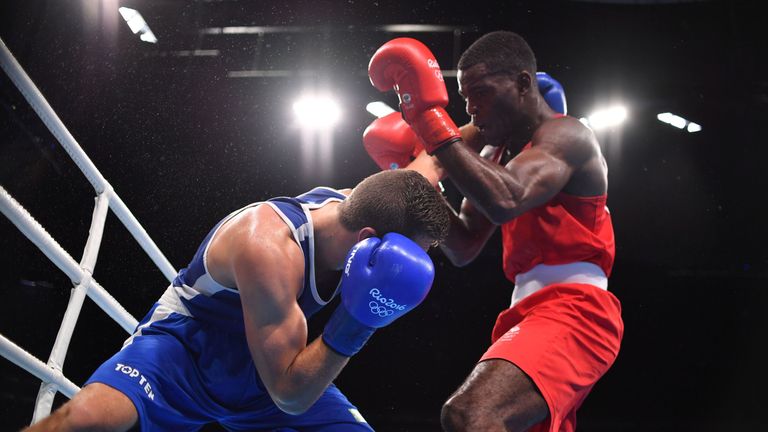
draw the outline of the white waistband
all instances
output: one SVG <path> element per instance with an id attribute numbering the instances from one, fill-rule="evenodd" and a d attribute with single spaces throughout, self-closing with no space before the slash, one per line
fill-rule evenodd
<path id="1" fill-rule="evenodd" d="M 527 272 L 518 274 L 515 278 L 515 287 L 513 291 L 510 308 L 524 298 L 545 287 L 557 283 L 580 283 L 592 285 L 602 289 L 607 290 L 608 282 L 607 277 L 601 268 L 595 264 L 587 262 L 576 262 L 567 264 L 553 265 L 539 264 Z"/>
<path id="2" fill-rule="evenodd" d="M 187 307 L 182 302 L 177 291 L 177 290 L 181 288 L 174 287 L 172 283 L 166 290 L 157 302 L 167 307 L 171 310 L 180 314 L 191 317 L 192 315 L 189 311 Z"/>

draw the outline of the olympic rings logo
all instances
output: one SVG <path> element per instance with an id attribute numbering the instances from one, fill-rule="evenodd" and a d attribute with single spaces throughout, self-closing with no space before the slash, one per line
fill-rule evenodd
<path id="1" fill-rule="evenodd" d="M 441 81 L 444 81 L 444 78 L 438 64 L 435 60 L 431 59 L 427 59 L 427 64 L 429 68 L 435 69 L 433 72 L 436 78 Z"/>
<path id="2" fill-rule="evenodd" d="M 383 306 L 374 301 L 370 301 L 369 305 L 371 313 L 377 315 L 381 317 L 385 317 L 393 315 L 394 311 Z"/>

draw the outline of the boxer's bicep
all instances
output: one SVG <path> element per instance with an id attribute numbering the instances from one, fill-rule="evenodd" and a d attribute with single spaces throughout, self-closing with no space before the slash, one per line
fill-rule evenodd
<path id="1" fill-rule="evenodd" d="M 594 153 L 594 146 L 584 128 L 574 127 L 571 123 L 579 121 L 572 119 L 564 118 L 547 123 L 538 129 L 531 142 L 531 147 L 521 152 L 505 166 L 510 178 L 510 184 L 514 185 L 513 212 L 515 216 L 546 203 L 565 188 L 571 180 L 575 172 L 583 166 Z"/>
<path id="2" fill-rule="evenodd" d="M 506 169 L 511 173 L 512 181 L 516 186 L 512 198 L 514 215 L 517 216 L 531 209 L 542 205 L 551 199 L 565 187 L 573 172 L 573 168 L 564 160 L 551 153 L 538 148 L 532 148 L 521 153 L 506 165 Z"/>

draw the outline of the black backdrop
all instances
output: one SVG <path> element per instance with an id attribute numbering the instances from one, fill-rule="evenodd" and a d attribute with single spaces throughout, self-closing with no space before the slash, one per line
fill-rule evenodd
<path id="1" fill-rule="evenodd" d="M 624 101 L 632 113 L 627 124 L 599 135 L 609 163 L 609 201 L 617 236 L 617 259 L 610 285 L 623 304 L 626 332 L 620 356 L 580 411 L 579 430 L 762 430 L 768 422 L 761 414 L 766 401 L 763 350 L 765 342 L 768 269 L 764 199 L 768 98 L 764 40 L 756 7 L 740 2 L 474 2 L 462 6 L 433 1 L 395 5 L 388 2 L 123 1 L 141 12 L 160 41 L 155 45 L 141 43 L 113 13 L 118 1 L 4 1 L 0 6 L 0 35 L 96 165 L 177 269 L 184 266 L 208 228 L 228 211 L 269 196 L 297 194 L 317 184 L 348 188 L 377 169 L 361 147 L 361 132 L 372 119 L 363 106 L 378 98 L 394 106 L 395 96 L 376 93 L 364 73 L 369 56 L 383 42 L 397 36 L 413 36 L 430 44 L 444 69 L 454 68 L 456 46 L 463 50 L 483 32 L 507 28 L 525 36 L 537 54 L 540 67 L 565 85 L 571 115 L 580 116 L 609 101 Z M 502 277 L 499 239 L 495 237 L 480 257 L 466 268 L 454 269 L 438 251 L 432 253 L 439 270 L 432 294 L 417 310 L 377 334 L 336 381 L 378 431 L 437 431 L 440 405 L 462 381 L 486 346 L 495 315 L 508 304 L 511 285 Z M 94 197 L 90 186 L 5 76 L 0 77 L 0 182 L 78 261 L 88 232 Z M 42 359 L 48 358 L 72 285 L 6 218 L 0 218 L 2 307 L 0 311 L 0 332 Z M 94 277 L 139 319 L 168 284 L 116 219 L 110 214 Z M 301 164 L 301 138 L 291 119 L 290 104 L 302 88 L 326 86 L 341 99 L 345 116 L 334 132 L 332 167 Z M 87 299 L 63 369 L 79 385 L 99 363 L 119 348 L 126 334 Z M 39 382 L 5 359 L 0 359 L 0 430 L 17 430 L 30 421 Z M 297 26 L 299 32 L 267 34 L 260 44 L 254 35 L 201 35 L 199 29 L 238 25 Z M 229 70 L 318 70 L 314 77 L 230 78 Z M 688 134 L 657 122 L 655 114 L 674 111 L 703 125 L 701 133 Z M 383 31 L 381 24 L 446 24 L 459 32 L 402 33 Z M 451 113 L 458 122 L 467 120 L 453 79 L 448 79 Z M 186 56 L 182 50 L 216 50 L 217 56 Z M 322 312 L 310 325 L 316 335 L 329 311 Z M 459 199 L 448 181 L 449 199 Z"/>

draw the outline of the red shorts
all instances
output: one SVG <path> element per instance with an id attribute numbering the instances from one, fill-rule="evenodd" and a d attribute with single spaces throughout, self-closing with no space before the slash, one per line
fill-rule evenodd
<path id="1" fill-rule="evenodd" d="M 511 308 L 504 311 L 498 316 L 492 335 L 492 344 L 480 360 L 501 359 L 509 361 L 525 372 L 534 382 L 546 401 L 550 412 L 549 419 L 534 427 L 532 431 L 568 432 L 576 430 L 576 411 L 599 378 L 610 368 L 617 356 L 623 334 L 620 301 L 608 291 L 586 284 L 556 284 L 544 288 L 528 296 Z"/>

